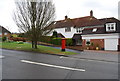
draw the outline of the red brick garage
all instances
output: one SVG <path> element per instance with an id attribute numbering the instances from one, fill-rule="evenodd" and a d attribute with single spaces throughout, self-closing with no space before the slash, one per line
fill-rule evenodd
<path id="1" fill-rule="evenodd" d="M 101 49 L 105 48 L 104 47 L 104 39 L 90 39 L 90 43 L 94 45 L 92 46 L 93 45 L 88 46 L 91 48 L 89 49 L 95 49 L 97 46 Z M 82 43 L 82 45 L 85 49 L 87 47 L 85 38 Z"/>

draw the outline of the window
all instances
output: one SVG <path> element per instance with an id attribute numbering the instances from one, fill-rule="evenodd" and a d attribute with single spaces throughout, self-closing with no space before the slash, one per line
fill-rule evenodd
<path id="1" fill-rule="evenodd" d="M 4 35 L 7 35 L 7 33 L 4 33 Z"/>
<path id="2" fill-rule="evenodd" d="M 86 45 L 90 45 L 90 39 L 86 39 Z"/>
<path id="3" fill-rule="evenodd" d="M 1 35 L 2 35 L 1 31 L 0 34 Z"/>
<path id="4" fill-rule="evenodd" d="M 76 32 L 78 33 L 82 33 L 83 28 L 76 28 Z"/>
<path id="5" fill-rule="evenodd" d="M 76 45 L 82 45 L 82 40 L 76 40 Z"/>
<path id="6" fill-rule="evenodd" d="M 71 27 L 66 27 L 65 30 L 65 32 L 71 32 Z"/>
<path id="7" fill-rule="evenodd" d="M 57 22 L 54 22 L 55 25 Z"/>
<path id="8" fill-rule="evenodd" d="M 106 31 L 115 31 L 116 29 L 116 23 L 107 23 L 106 26 Z"/>
<path id="9" fill-rule="evenodd" d="M 97 30 L 97 28 L 95 28 L 91 31 L 94 32 L 98 31 Z"/>

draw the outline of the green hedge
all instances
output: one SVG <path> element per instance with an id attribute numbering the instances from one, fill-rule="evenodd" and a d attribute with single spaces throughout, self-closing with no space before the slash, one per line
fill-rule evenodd
<path id="1" fill-rule="evenodd" d="M 51 36 L 42 36 L 39 40 L 40 42 L 51 43 L 51 38 L 52 40 Z"/>
<path id="2" fill-rule="evenodd" d="M 52 44 L 57 45 L 61 45 L 61 38 L 52 38 L 51 41 Z"/>
<path id="3" fill-rule="evenodd" d="M 41 37 L 39 41 L 42 42 L 48 43 L 56 45 L 61 45 L 61 38 L 54 38 L 50 36 L 45 36 Z M 72 38 L 66 38 L 66 46 L 70 46 L 74 44 L 73 43 Z"/>
<path id="4" fill-rule="evenodd" d="M 67 38 L 66 41 L 66 45 L 68 46 L 72 46 L 73 45 L 73 41 L 72 38 Z"/>

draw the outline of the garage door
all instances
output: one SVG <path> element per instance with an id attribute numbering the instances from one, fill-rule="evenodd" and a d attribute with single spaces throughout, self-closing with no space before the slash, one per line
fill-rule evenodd
<path id="1" fill-rule="evenodd" d="M 110 50 L 117 51 L 118 49 L 118 39 L 105 39 L 104 43 L 105 47 L 105 50 Z"/>

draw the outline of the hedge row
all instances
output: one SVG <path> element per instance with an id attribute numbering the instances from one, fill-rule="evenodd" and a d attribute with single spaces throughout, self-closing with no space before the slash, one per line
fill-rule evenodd
<path id="1" fill-rule="evenodd" d="M 26 40 L 26 38 L 20 37 L 11 37 L 13 38 L 9 38 L 9 40 L 17 41 L 21 41 L 25 42 Z"/>
<path id="2" fill-rule="evenodd" d="M 57 45 L 61 45 L 61 38 L 53 38 L 49 36 L 43 36 L 45 37 L 41 37 L 41 39 L 39 41 L 52 44 Z M 66 38 L 66 45 L 69 46 L 73 45 L 73 40 L 70 38 Z"/>

